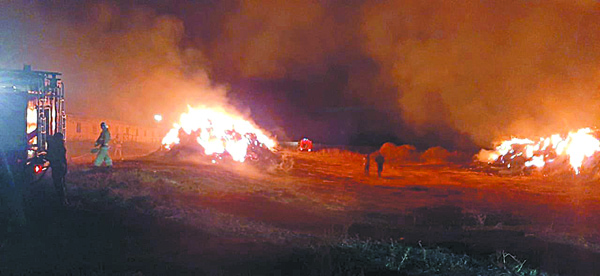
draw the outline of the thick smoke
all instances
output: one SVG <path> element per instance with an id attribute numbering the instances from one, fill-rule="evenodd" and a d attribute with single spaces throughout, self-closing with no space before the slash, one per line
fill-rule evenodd
<path id="1" fill-rule="evenodd" d="M 522 1 L 444 1 L 422 0 L 372 1 L 270 1 L 241 1 L 133 1 L 127 2 L 59 1 L 58 8 L 34 4 L 6 4 L 0 19 L 5 28 L 0 31 L 0 67 L 32 63 L 34 68 L 63 71 L 69 85 L 70 109 L 80 112 L 91 111 L 101 115 L 109 109 L 114 116 L 129 120 L 149 117 L 153 113 L 178 114 L 188 104 L 205 103 L 223 105 L 230 100 L 251 110 L 253 119 L 272 118 L 270 128 L 282 128 L 292 139 L 305 135 L 347 143 L 356 140 L 376 141 L 375 136 L 426 146 L 467 147 L 474 145 L 488 146 L 495 140 L 511 135 L 536 136 L 596 125 L 599 119 L 600 5 L 595 1 Z M 232 89 L 216 87 L 214 83 L 231 85 Z"/>
<path id="2" fill-rule="evenodd" d="M 180 46 L 184 31 L 184 23 L 173 15 L 159 15 L 152 9 L 138 6 L 128 9 L 107 2 L 86 4 L 82 6 L 71 4 L 68 10 L 62 10 L 58 7 L 49 7 L 42 4 L 16 4 L 3 5 L 2 21 L 12 27 L 0 30 L 0 67 L 19 69 L 23 63 L 32 64 L 34 70 L 58 71 L 63 73 L 66 86 L 69 111 L 94 117 L 118 119 L 138 123 L 150 123 L 153 114 L 160 113 L 173 120 L 190 105 L 202 104 L 223 107 L 226 101 L 225 88 L 212 85 L 205 71 L 201 70 L 204 58 L 200 52 L 192 48 L 185 49 Z"/>
<path id="3" fill-rule="evenodd" d="M 331 75 L 331 67 L 342 67 L 345 73 L 345 83 L 336 87 L 343 94 L 332 96 L 332 90 L 315 88 L 315 93 L 309 93 L 319 107 L 318 99 L 383 110 L 388 118 L 401 117 L 403 126 L 391 125 L 373 118 L 372 123 L 381 125 L 410 142 L 416 143 L 424 138 L 436 143 L 460 147 L 471 140 L 481 146 L 488 146 L 495 140 L 511 135 L 535 136 L 565 131 L 580 127 L 597 125 L 599 100 L 598 66 L 600 59 L 600 5 L 595 1 L 415 1 L 337 1 L 317 2 L 313 1 L 269 2 L 244 1 L 239 10 L 224 21 L 224 33 L 211 48 L 217 51 L 214 60 L 238 70 L 228 76 L 304 80 L 308 82 Z M 360 63 L 369 58 L 375 65 Z"/>
<path id="4" fill-rule="evenodd" d="M 425 126 L 442 124 L 470 134 L 481 146 L 505 135 L 542 135 L 580 127 L 598 125 L 600 46 L 600 15 L 596 1 L 391 1 L 365 8 L 363 31 L 368 37 L 366 43 L 369 53 L 385 67 L 390 79 L 398 88 L 399 106 L 406 121 L 418 130 Z"/>

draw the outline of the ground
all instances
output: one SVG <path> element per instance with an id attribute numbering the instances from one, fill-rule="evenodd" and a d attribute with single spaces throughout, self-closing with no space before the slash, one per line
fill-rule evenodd
<path id="1" fill-rule="evenodd" d="M 0 234 L 0 274 L 145 275 L 185 274 L 206 275 L 414 275 L 403 262 L 412 247 L 424 258 L 442 249 L 453 256 L 467 256 L 493 265 L 488 275 L 500 274 L 508 258 L 521 265 L 551 274 L 570 275 L 600 275 L 600 189 L 597 181 L 573 176 L 550 178 L 539 175 L 501 177 L 474 170 L 464 165 L 387 164 L 380 179 L 373 170 L 367 177 L 364 173 L 362 156 L 345 151 L 285 152 L 295 164 L 290 171 L 239 163 L 213 164 L 201 158 L 173 159 L 158 154 L 117 162 L 112 170 L 94 170 L 84 163 L 72 165 L 67 180 L 71 206 L 64 208 L 59 206 L 50 184 L 43 180 L 27 186 L 26 208 L 29 223 L 25 228 Z M 407 247 L 403 260 L 395 262 L 387 255 L 387 263 L 377 267 L 378 258 L 361 260 L 359 255 L 381 244 Z M 429 262 L 417 270 L 443 275 L 460 275 L 452 272 L 435 272 Z M 358 260 L 346 251 L 354 244 L 361 244 Z M 350 259 L 354 270 L 347 270 Z"/>

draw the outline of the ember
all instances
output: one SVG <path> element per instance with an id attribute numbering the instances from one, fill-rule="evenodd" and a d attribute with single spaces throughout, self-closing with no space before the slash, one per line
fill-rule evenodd
<path id="1" fill-rule="evenodd" d="M 235 116 L 224 111 L 208 108 L 195 108 L 189 107 L 188 112 L 181 115 L 180 119 L 162 140 L 162 144 L 168 149 L 172 148 L 174 144 L 187 143 L 196 143 L 200 145 L 206 155 L 223 154 L 229 154 L 234 161 L 244 162 L 247 157 L 252 157 L 252 153 L 247 152 L 249 148 L 256 147 L 266 148 L 272 150 L 276 146 L 276 142 L 265 134 L 262 130 L 240 116 Z"/>
<path id="2" fill-rule="evenodd" d="M 515 138 L 502 142 L 493 150 L 481 150 L 477 157 L 478 161 L 504 165 L 509 168 L 516 166 L 522 168 L 532 167 L 541 168 L 545 168 L 551 163 L 555 163 L 561 160 L 566 160 L 576 175 L 579 174 L 585 161 L 600 151 L 600 142 L 596 137 L 593 130 L 589 128 L 583 128 L 563 136 L 556 134 L 546 138 L 542 137 L 537 142 L 529 139 L 523 139 Z"/>

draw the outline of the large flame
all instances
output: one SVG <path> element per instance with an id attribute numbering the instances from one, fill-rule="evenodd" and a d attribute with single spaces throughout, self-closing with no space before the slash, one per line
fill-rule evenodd
<path id="1" fill-rule="evenodd" d="M 210 155 L 216 153 L 228 153 L 234 161 L 244 162 L 247 154 L 248 147 L 253 140 L 257 141 L 268 148 L 273 149 L 276 145 L 276 141 L 268 136 L 259 128 L 249 121 L 239 116 L 234 115 L 222 110 L 213 109 L 204 107 L 198 108 L 193 108 L 188 106 L 188 112 L 181 115 L 179 123 L 175 123 L 173 127 L 162 140 L 162 144 L 167 148 L 171 148 L 173 145 L 181 143 L 180 133 L 185 132 L 185 134 L 195 136 L 195 141 L 204 148 L 205 154 Z"/>
<path id="2" fill-rule="evenodd" d="M 37 130 L 37 122 L 38 116 L 36 107 L 34 101 L 29 101 L 28 104 L 26 116 L 27 123 L 26 130 L 28 138 L 28 146 L 32 146 L 37 144 L 37 133 L 35 133 Z M 29 158 L 34 156 L 34 151 L 30 149 L 29 151 L 28 149 L 28 156 Z"/>
<path id="3" fill-rule="evenodd" d="M 520 157 L 525 160 L 524 166 L 529 167 L 533 166 L 538 168 L 542 168 L 560 157 L 567 157 L 570 165 L 575 173 L 579 174 L 585 159 L 590 157 L 600 150 L 600 141 L 594 136 L 591 128 L 583 128 L 576 131 L 569 132 L 566 136 L 555 134 L 549 137 L 541 138 L 536 142 L 532 140 L 515 138 L 502 142 L 492 151 L 488 151 L 482 150 L 478 156 L 479 160 L 485 162 L 496 162 L 507 163 L 510 167 L 510 160 Z"/>
<path id="4" fill-rule="evenodd" d="M 26 117 L 27 123 L 26 129 L 27 133 L 31 133 L 32 131 L 36 130 L 37 126 L 37 111 L 32 101 L 30 101 L 29 103 L 28 101 L 27 113 Z"/>

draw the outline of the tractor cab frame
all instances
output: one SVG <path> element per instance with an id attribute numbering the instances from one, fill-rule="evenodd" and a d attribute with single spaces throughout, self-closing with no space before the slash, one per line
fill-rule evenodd
<path id="1" fill-rule="evenodd" d="M 66 138 L 66 115 L 64 93 L 64 85 L 61 78 L 62 74 L 57 72 L 37 71 L 32 71 L 30 66 L 26 65 L 23 70 L 0 70 L 0 89 L 7 90 L 12 90 L 12 93 L 21 94 L 27 99 L 26 120 L 26 125 L 27 155 L 29 159 L 38 157 L 46 152 L 47 148 L 46 144 L 48 137 L 60 131 Z"/>

